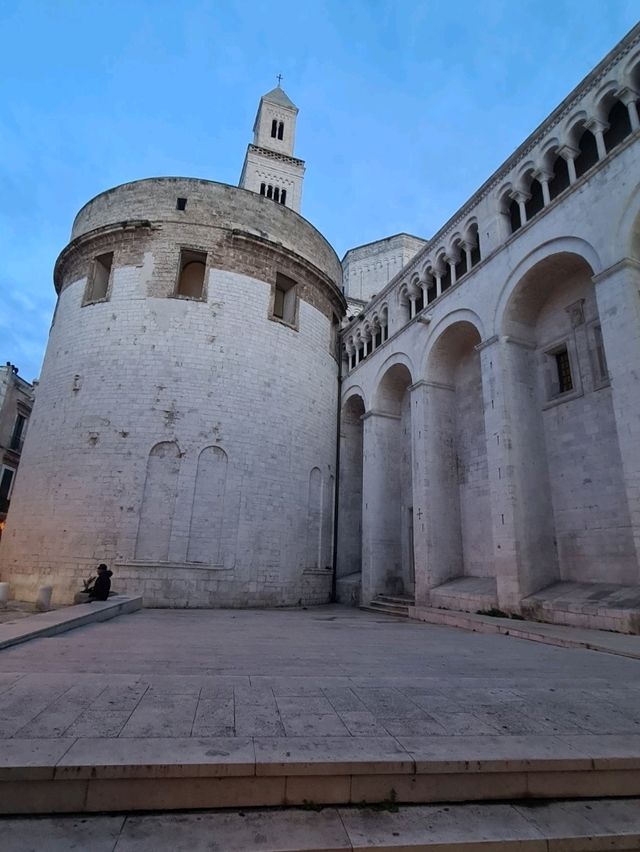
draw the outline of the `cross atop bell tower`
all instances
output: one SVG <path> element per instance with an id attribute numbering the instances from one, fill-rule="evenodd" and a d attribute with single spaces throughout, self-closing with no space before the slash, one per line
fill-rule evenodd
<path id="1" fill-rule="evenodd" d="M 293 156 L 298 109 L 279 85 L 283 75 L 278 75 L 278 86 L 261 97 L 253 129 L 253 143 L 248 146 L 239 186 L 257 193 L 300 212 L 302 184 L 305 169 L 304 162 Z"/>

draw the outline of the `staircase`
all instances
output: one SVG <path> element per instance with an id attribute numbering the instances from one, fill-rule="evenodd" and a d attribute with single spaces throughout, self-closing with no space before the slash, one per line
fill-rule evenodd
<path id="1" fill-rule="evenodd" d="M 367 605 L 359 607 L 363 610 L 380 614 L 380 613 L 401 618 L 409 618 L 409 606 L 414 606 L 415 602 L 413 597 L 397 595 L 387 595 L 379 594 Z"/>

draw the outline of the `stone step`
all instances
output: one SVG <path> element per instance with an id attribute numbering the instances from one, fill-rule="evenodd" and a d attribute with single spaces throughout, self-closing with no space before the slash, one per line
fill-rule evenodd
<path id="1" fill-rule="evenodd" d="M 408 607 L 403 607 L 399 605 L 387 604 L 373 601 L 368 605 L 359 606 L 361 610 L 380 614 L 392 615 L 397 617 L 408 618 Z"/>
<path id="2" fill-rule="evenodd" d="M 411 737 L 329 737 L 181 738 L 143 737 L 56 739 L 6 739 L 0 751 L 0 814 L 28 814 L 150 811 L 313 805 L 343 805 L 367 803 L 431 804 L 445 802 L 515 801 L 532 799 L 640 797 L 640 734 L 615 735 L 433 736 Z"/>
<path id="3" fill-rule="evenodd" d="M 152 815 L 72 817 L 5 819 L 2 825 L 2 852 L 23 852 L 27 849 L 45 849 L 49 852 L 66 852 L 70 849 L 112 850 L 116 852 L 157 852 L 187 848 L 192 852 L 208 852 L 213 848 L 233 852 L 323 852 L 327 850 L 389 850 L 421 850 L 438 852 L 592 852 L 640 849 L 640 799 L 625 798 L 616 800 L 558 801 L 541 804 L 470 804 L 399 807 L 390 801 L 381 808 L 353 807 L 233 811 L 229 812 L 161 813 Z"/>
<path id="4" fill-rule="evenodd" d="M 404 606 L 412 606 L 415 602 L 414 598 L 407 596 L 400 596 L 384 595 L 380 594 L 375 597 L 374 600 L 379 602 L 397 604 Z"/>

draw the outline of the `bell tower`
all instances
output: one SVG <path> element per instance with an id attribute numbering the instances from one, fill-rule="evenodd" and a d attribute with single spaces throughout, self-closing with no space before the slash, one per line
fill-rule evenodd
<path id="1" fill-rule="evenodd" d="M 261 97 L 253 129 L 254 135 L 253 142 L 248 145 L 239 186 L 300 212 L 303 177 L 305 168 L 304 161 L 293 156 L 298 109 L 279 85 Z"/>

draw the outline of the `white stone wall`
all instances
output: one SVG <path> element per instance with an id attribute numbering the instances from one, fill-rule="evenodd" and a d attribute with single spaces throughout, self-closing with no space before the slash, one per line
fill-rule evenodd
<path id="1" fill-rule="evenodd" d="M 328 601 L 331 587 L 330 553 L 333 529 L 337 387 L 337 363 L 331 348 L 331 321 L 325 310 L 306 300 L 315 296 L 307 283 L 300 291 L 297 330 L 271 319 L 272 282 L 215 266 L 220 253 L 211 248 L 204 301 L 176 298 L 162 289 L 176 280 L 179 244 L 202 246 L 220 232 L 187 223 L 178 232 L 167 224 L 116 248 L 108 301 L 83 305 L 86 275 L 64 283 L 46 354 L 38 396 L 5 535 L 0 544 L 0 576 L 10 582 L 15 596 L 28 600 L 44 582 L 54 585 L 54 602 L 67 602 L 100 560 L 114 569 L 113 588 L 130 593 L 142 592 L 149 606 L 292 605 Z M 316 544 L 319 558 L 309 565 L 308 520 L 309 476 L 317 468 L 321 515 Z M 210 461 L 226 456 L 225 488 Z M 267 275 L 272 251 L 267 245 L 263 256 Z M 225 261 L 242 263 L 246 256 L 231 253 Z M 199 463 L 209 472 L 197 487 Z M 163 447 L 148 466 L 150 451 L 160 443 Z M 318 305 L 325 305 L 328 296 L 318 292 Z"/>
<path id="2" fill-rule="evenodd" d="M 304 173 L 304 165 L 299 161 L 269 155 L 251 147 L 247 153 L 240 186 L 253 192 L 260 193 L 261 183 L 287 190 L 285 205 L 299 213 L 301 209 L 302 188 Z"/>
<path id="3" fill-rule="evenodd" d="M 350 249 L 343 259 L 343 268 L 345 295 L 349 298 L 367 301 L 386 287 L 389 283 L 419 251 L 426 245 L 427 241 L 408 234 L 399 234 L 366 245 Z"/>
<path id="4" fill-rule="evenodd" d="M 454 576 L 470 575 L 497 579 L 497 602 L 502 608 L 517 610 L 523 597 L 560 579 L 631 585 L 639 583 L 640 497 L 637 440 L 640 417 L 640 377 L 638 372 L 640 313 L 640 129 L 635 131 L 512 235 L 507 232 L 491 182 L 465 210 L 478 221 L 481 257 L 461 279 L 425 307 L 412 313 L 407 296 L 424 293 L 422 273 L 438 250 L 438 236 L 341 333 L 346 347 L 369 337 L 380 313 L 387 312 L 391 336 L 357 364 L 351 355 L 342 386 L 343 400 L 357 394 L 365 406 L 362 586 L 364 600 L 376 586 L 380 562 L 373 548 L 367 548 L 366 531 L 377 513 L 369 498 L 385 487 L 386 467 L 368 463 L 367 424 L 376 420 L 378 391 L 389 368 L 402 363 L 411 372 L 414 538 L 417 602 L 428 605 L 430 591 Z M 482 380 L 461 366 L 456 381 L 444 377 L 429 356 L 448 330 L 466 323 L 476 328 Z M 547 350 L 559 341 L 568 341 L 578 392 L 549 405 L 546 389 Z M 592 328 L 601 323 L 610 381 L 598 382 Z M 584 323 L 573 327 L 572 305 L 583 298 Z M 460 467 L 474 474 L 456 491 Z M 440 233 L 455 233 L 455 218 Z M 495 188 L 503 180 L 510 164 L 495 179 Z"/>

